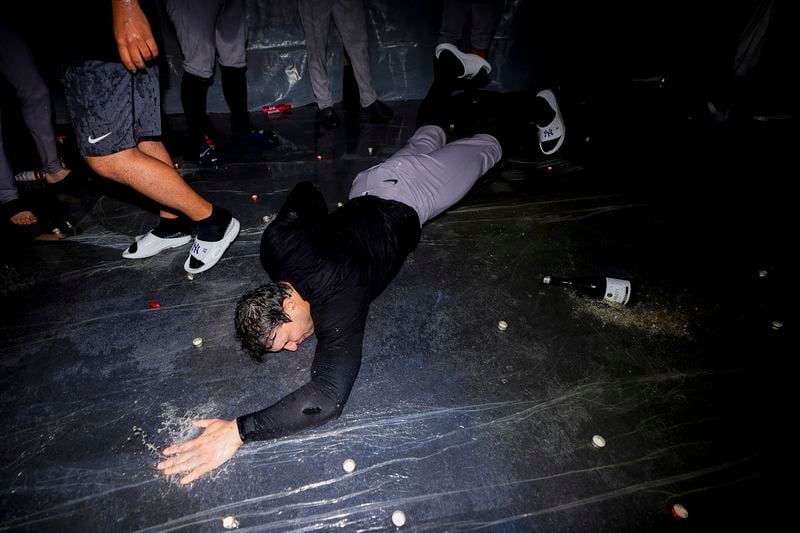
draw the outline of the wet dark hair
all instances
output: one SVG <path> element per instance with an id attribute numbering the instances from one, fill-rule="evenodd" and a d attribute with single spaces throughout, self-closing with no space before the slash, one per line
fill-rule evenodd
<path id="1" fill-rule="evenodd" d="M 283 302 L 290 294 L 291 288 L 287 283 L 278 282 L 260 286 L 245 293 L 237 303 L 235 314 L 235 323 L 236 337 L 241 343 L 242 349 L 248 352 L 256 361 L 261 361 L 272 345 L 273 330 L 279 325 L 290 321 L 289 316 L 283 311 Z"/>

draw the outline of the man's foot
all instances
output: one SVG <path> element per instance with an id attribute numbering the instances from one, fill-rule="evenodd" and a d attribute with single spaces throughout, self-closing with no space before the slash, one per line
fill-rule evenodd
<path id="1" fill-rule="evenodd" d="M 200 146 L 194 151 L 190 151 L 185 154 L 185 159 L 199 163 L 203 167 L 216 169 L 220 167 L 222 163 L 216 151 L 215 145 L 206 143 Z"/>
<path id="2" fill-rule="evenodd" d="M 389 121 L 393 118 L 393 111 L 385 104 L 379 100 L 375 100 L 373 103 L 363 109 L 367 116 L 368 120 L 373 123 L 381 123 Z"/>
<path id="3" fill-rule="evenodd" d="M 217 263 L 233 241 L 238 236 L 240 228 L 240 222 L 232 216 L 224 233 L 220 239 L 215 241 L 209 241 L 203 240 L 197 237 L 192 245 L 189 256 L 185 262 L 184 267 L 185 271 L 192 274 L 200 273 L 208 270 L 217 264 Z"/>
<path id="4" fill-rule="evenodd" d="M 2 210 L 3 216 L 8 218 L 11 223 L 18 226 L 27 226 L 38 223 L 38 219 L 33 212 L 28 209 L 23 202 L 18 199 L 13 199 L 2 204 Z"/>
<path id="5" fill-rule="evenodd" d="M 340 125 L 340 121 L 338 115 L 333 107 L 327 107 L 320 110 L 320 115 L 324 126 L 330 128 L 335 128 Z"/>
<path id="6" fill-rule="evenodd" d="M 165 250 L 179 247 L 184 245 L 191 241 L 191 235 L 181 234 L 180 233 L 161 238 L 157 236 L 151 231 L 144 235 L 137 236 L 135 241 L 123 252 L 122 257 L 129 259 L 141 259 L 153 256 Z"/>
<path id="7" fill-rule="evenodd" d="M 56 193 L 69 193 L 77 191 L 85 178 L 74 171 L 65 168 L 64 170 L 53 173 L 45 173 L 45 177 L 47 185 L 47 189 Z"/>

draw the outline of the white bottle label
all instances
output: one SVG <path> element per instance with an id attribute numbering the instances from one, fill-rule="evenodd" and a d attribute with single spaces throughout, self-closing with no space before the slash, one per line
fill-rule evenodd
<path id="1" fill-rule="evenodd" d="M 631 283 L 627 280 L 606 277 L 606 282 L 605 301 L 624 305 L 628 303 L 631 292 Z"/>

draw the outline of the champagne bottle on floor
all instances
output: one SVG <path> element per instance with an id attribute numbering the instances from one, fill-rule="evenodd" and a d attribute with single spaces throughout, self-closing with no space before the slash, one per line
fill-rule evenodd
<path id="1" fill-rule="evenodd" d="M 599 276 L 567 278 L 551 276 L 546 276 L 542 279 L 544 284 L 565 287 L 571 289 L 580 294 L 590 297 L 603 300 L 609 303 L 619 305 L 626 305 L 630 302 L 632 286 L 630 280 Z"/>
<path id="2" fill-rule="evenodd" d="M 18 173 L 14 177 L 15 181 L 19 183 L 33 183 L 31 182 L 41 183 L 45 182 L 46 178 L 45 172 L 42 170 L 29 170 Z"/>

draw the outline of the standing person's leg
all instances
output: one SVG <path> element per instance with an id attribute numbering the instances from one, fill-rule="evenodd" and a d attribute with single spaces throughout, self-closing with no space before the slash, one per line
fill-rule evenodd
<path id="1" fill-rule="evenodd" d="M 279 145 L 279 138 L 271 131 L 251 126 L 248 105 L 248 91 L 246 75 L 247 66 L 246 59 L 247 34 L 245 0 L 226 0 L 217 21 L 215 38 L 221 73 L 221 81 L 223 93 L 231 113 L 233 139 L 241 148 L 258 148 Z"/>
<path id="2" fill-rule="evenodd" d="M 484 0 L 471 2 L 472 18 L 471 35 L 470 37 L 472 49 L 472 53 L 478 55 L 484 59 L 488 59 L 488 51 L 492 43 L 495 33 L 500 21 L 504 4 L 504 0 Z"/>
<path id="3" fill-rule="evenodd" d="M 48 183 L 56 183 L 66 177 L 71 172 L 64 168 L 58 155 L 54 128 L 50 93 L 48 88 L 38 71 L 32 52 L 21 34 L 12 26 L 0 20 L 0 72 L 12 85 L 19 100 L 23 118 L 29 130 L 40 158 Z"/>
<path id="4" fill-rule="evenodd" d="M 71 117 L 79 136 L 81 153 L 95 172 L 110 179 L 128 185 L 166 208 L 157 228 L 137 240 L 123 255 L 130 258 L 148 257 L 161 251 L 187 243 L 191 238 L 176 227 L 169 218 L 170 213 L 181 212 L 196 223 L 197 237 L 184 267 L 190 273 L 202 272 L 215 265 L 238 233 L 239 223 L 229 212 L 208 202 L 198 194 L 177 174 L 163 145 L 151 138 L 160 136 L 160 111 L 158 73 L 156 66 L 132 75 L 121 64 L 92 61 L 68 67 L 65 73 L 65 92 Z"/>
<path id="5" fill-rule="evenodd" d="M 369 53 L 369 39 L 367 31 L 367 21 L 364 6 L 364 0 L 336 0 L 333 10 L 333 17 L 348 55 L 359 90 L 360 104 L 368 119 L 374 123 L 386 122 L 392 118 L 394 114 L 392 110 L 377 98 L 377 94 L 372 83 Z"/>
<path id="6" fill-rule="evenodd" d="M 92 61 L 76 66 L 69 66 L 65 73 L 65 93 L 69 110 L 78 138 L 81 153 L 95 172 L 105 177 L 129 186 L 168 209 L 167 216 L 183 213 L 193 221 L 208 217 L 212 209 L 211 204 L 196 193 L 175 170 L 167 153 L 154 138 L 160 137 L 160 99 L 157 66 L 131 75 L 121 64 Z"/>
<path id="7" fill-rule="evenodd" d="M 174 25 L 183 56 L 183 73 L 181 81 L 181 99 L 189 136 L 188 142 L 190 147 L 189 156 L 211 164 L 216 163 L 215 158 L 207 149 L 205 137 L 210 127 L 206 111 L 208 89 L 213 82 L 214 69 L 216 57 L 215 40 L 216 22 L 224 0 L 205 0 L 201 2 L 190 0 L 167 0 L 166 5 L 168 13 Z"/>
<path id="8" fill-rule="evenodd" d="M 8 161 L 4 146 L 2 134 L 2 123 L 0 119 L 0 202 L 4 203 L 17 198 L 18 197 L 17 188 L 13 176 L 13 171 Z"/>
<path id="9" fill-rule="evenodd" d="M 333 106 L 326 64 L 326 52 L 333 0 L 298 0 L 298 8 L 305 35 L 309 76 L 314 94 L 317 100 L 318 105 L 321 111 Z"/>
<path id="10" fill-rule="evenodd" d="M 37 219 L 33 213 L 25 208 L 19 201 L 16 184 L 14 180 L 12 169 L 7 159 L 6 153 L 4 149 L 2 135 L 2 124 L 0 121 L 0 206 L 2 206 L 2 216 L 8 218 L 13 224 L 22 225 L 27 225 L 36 223 Z"/>
<path id="11" fill-rule="evenodd" d="M 441 22 L 438 39 L 438 43 L 449 43 L 457 46 L 462 38 L 470 7 L 470 2 L 467 0 L 444 0 L 443 4 Z"/>
<path id="12" fill-rule="evenodd" d="M 377 100 L 377 95 L 372 83 L 369 54 L 368 50 L 369 42 L 367 31 L 367 23 L 363 0 L 336 0 L 332 12 L 333 18 L 350 60 L 359 90 L 361 108 L 366 108 Z"/>
<path id="13" fill-rule="evenodd" d="M 222 78 L 222 86 L 223 94 L 230 110 L 234 135 L 248 133 L 251 129 L 247 105 L 246 58 L 246 45 L 247 39 L 246 16 L 244 0 L 226 0 L 219 14 L 215 31 L 215 41 L 218 54 Z"/>

